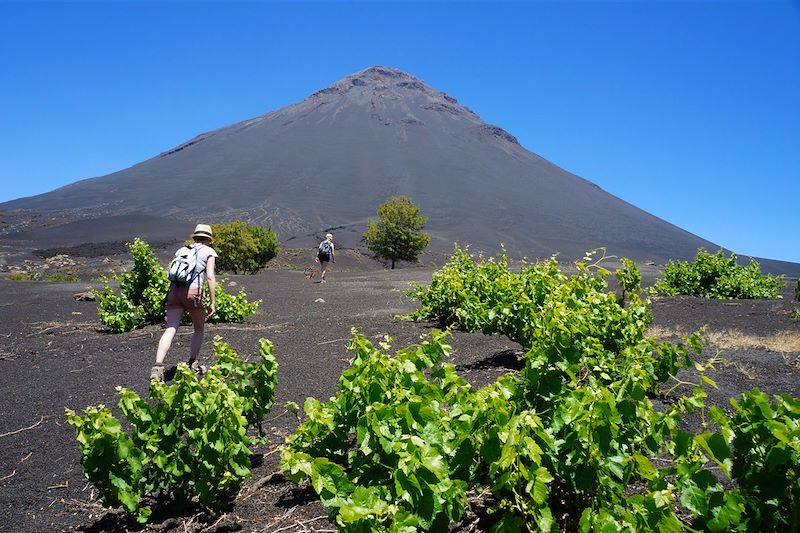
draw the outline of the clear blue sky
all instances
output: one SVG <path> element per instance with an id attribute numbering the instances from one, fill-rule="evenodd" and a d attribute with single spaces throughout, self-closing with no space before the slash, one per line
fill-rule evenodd
<path id="1" fill-rule="evenodd" d="M 42 193 L 80 179 L 107 174 L 135 164 L 203 132 L 251 118 L 299 100 L 349 74 L 376 64 L 397 67 L 452 95 L 487 121 L 510 131 L 528 149 L 656 216 L 738 253 L 800 262 L 800 1 L 541 2 L 226 2 L 0 2 L 0 201 Z"/>

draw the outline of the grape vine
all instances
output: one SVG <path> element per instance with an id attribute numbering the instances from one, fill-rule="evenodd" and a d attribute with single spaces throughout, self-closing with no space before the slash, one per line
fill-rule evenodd
<path id="1" fill-rule="evenodd" d="M 640 276 L 634 264 L 626 260 L 617 275 L 625 292 L 624 299 L 609 293 L 605 278 L 611 274 L 588 254 L 570 277 L 561 272 L 554 258 L 512 272 L 506 258 L 475 261 L 466 250 L 456 249 L 450 261 L 433 275 L 430 286 L 414 285 L 409 292 L 421 306 L 406 319 L 429 320 L 487 334 L 502 334 L 519 342 L 525 351 L 523 371 L 506 375 L 476 391 L 443 358 L 450 352 L 445 333 L 436 332 L 422 343 L 387 355 L 388 343 L 377 348 L 354 332 L 352 366 L 341 375 L 336 396 L 324 404 L 310 397 L 304 405 L 307 418 L 286 442 L 280 465 L 290 480 L 312 485 L 342 531 L 438 531 L 462 518 L 471 494 L 488 498 L 492 531 L 797 531 L 800 416 L 797 400 L 787 396 L 771 399 L 755 390 L 733 405 L 742 412 L 730 418 L 714 407 L 706 418 L 705 389 L 716 385 L 705 373 L 716 359 L 700 360 L 702 346 L 699 332 L 677 344 L 659 343 L 645 335 L 652 316 L 640 294 Z M 681 429 L 681 420 L 697 412 L 705 432 L 695 435 Z M 668 393 L 675 402 L 657 410 L 650 399 Z M 697 370 L 697 384 L 677 377 L 682 367 Z M 773 474 L 783 477 L 779 492 L 763 486 Z M 736 484 L 721 483 L 710 463 Z"/>
<path id="2" fill-rule="evenodd" d="M 271 342 L 261 339 L 257 363 L 245 362 L 217 336 L 213 342 L 217 360 L 201 380 L 183 363 L 179 364 L 172 385 L 153 381 L 146 401 L 129 389 L 118 387 L 119 408 L 131 428 L 128 432 L 105 405 L 87 407 L 82 414 L 66 408 L 67 422 L 74 427 L 82 455 L 81 462 L 87 479 L 97 487 L 104 503 L 112 507 L 122 507 L 140 522 L 146 522 L 152 512 L 144 501 L 160 490 L 180 501 L 195 499 L 201 506 L 214 507 L 236 492 L 243 481 L 250 477 L 250 444 L 264 440 L 260 432 L 256 438 L 248 436 L 248 427 L 260 427 L 261 421 L 274 405 L 277 367 Z"/>

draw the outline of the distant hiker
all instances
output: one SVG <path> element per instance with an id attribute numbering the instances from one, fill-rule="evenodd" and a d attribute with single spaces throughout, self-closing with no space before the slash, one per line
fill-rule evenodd
<path id="1" fill-rule="evenodd" d="M 318 253 L 314 260 L 320 264 L 320 283 L 325 283 L 325 276 L 328 263 L 335 263 L 335 247 L 333 241 L 333 234 L 328 233 L 323 241 L 321 241 L 318 247 Z"/>
<path id="2" fill-rule="evenodd" d="M 191 341 L 188 365 L 197 373 L 203 369 L 196 361 L 203 341 L 205 320 L 213 316 L 215 309 L 215 259 L 218 254 L 211 246 L 213 242 L 213 235 L 211 227 L 205 224 L 198 224 L 191 236 L 193 244 L 181 247 L 176 253 L 169 270 L 170 286 L 166 300 L 166 329 L 159 341 L 155 364 L 151 370 L 150 380 L 164 381 L 164 361 L 185 311 L 190 314 L 194 330 Z M 208 307 L 205 303 L 204 286 L 208 282 Z"/>

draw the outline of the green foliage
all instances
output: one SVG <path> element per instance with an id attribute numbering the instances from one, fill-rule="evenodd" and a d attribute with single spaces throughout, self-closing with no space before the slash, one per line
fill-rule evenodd
<path id="1" fill-rule="evenodd" d="M 377 209 L 378 221 L 368 220 L 368 227 L 362 238 L 366 245 L 378 258 L 390 261 L 393 269 L 396 261 L 403 261 L 416 262 L 429 243 L 429 236 L 421 231 L 428 219 L 420 214 L 419 207 L 413 204 L 407 196 L 395 196 L 390 198 Z"/>
<path id="2" fill-rule="evenodd" d="M 77 282 L 81 280 L 73 274 L 69 273 L 62 273 L 58 272 L 46 276 L 45 281 L 49 282 L 62 283 Z"/>
<path id="3" fill-rule="evenodd" d="M 119 284 L 119 295 L 108 285 L 96 292 L 98 299 L 98 315 L 101 323 L 116 333 L 129 331 L 148 323 L 157 323 L 164 318 L 166 296 L 170 285 L 166 271 L 158 262 L 157 258 L 149 245 L 137 237 L 129 246 L 134 261 L 133 270 L 115 277 Z M 260 304 L 260 300 L 248 304 L 244 290 L 235 295 L 227 294 L 218 282 L 216 290 L 216 309 L 213 322 L 240 322 L 246 317 L 254 313 Z"/>
<path id="4" fill-rule="evenodd" d="M 324 404 L 310 397 L 304 405 L 307 418 L 285 444 L 280 467 L 292 481 L 311 483 L 342 531 L 441 531 L 461 516 L 466 492 L 492 494 L 493 531 L 785 531 L 797 529 L 797 497 L 799 405 L 796 399 L 781 396 L 773 406 L 757 390 L 745 396 L 732 418 L 713 408 L 710 413 L 720 430 L 693 435 L 680 429 L 684 416 L 705 408 L 705 386 L 716 386 L 704 373 L 715 363 L 692 361 L 703 351 L 698 333 L 686 339 L 686 344 L 657 343 L 644 334 L 651 315 L 638 293 L 639 273 L 628 260 L 616 275 L 630 296 L 626 306 L 607 290 L 607 271 L 587 256 L 571 277 L 560 272 L 554 259 L 511 272 L 505 258 L 476 261 L 457 247 L 450 261 L 434 274 L 429 287 L 415 286 L 408 292 L 420 302 L 420 309 L 406 318 L 429 319 L 488 334 L 501 333 L 519 341 L 526 350 L 522 372 L 506 375 L 482 389 L 474 390 L 442 359 L 451 351 L 440 332 L 424 343 L 387 355 L 356 333 L 351 345 L 356 357 L 340 379 L 337 395 Z M 681 391 L 664 411 L 656 411 L 648 397 Z M 699 384 L 680 381 L 676 372 L 690 366 L 699 372 Z M 741 488 L 730 490 L 708 467 L 709 462 Z M 782 478 L 779 488 L 764 487 L 774 475 Z"/>
<path id="5" fill-rule="evenodd" d="M 377 348 L 354 330 L 351 367 L 341 375 L 335 396 L 325 403 L 309 397 L 304 404 L 306 418 L 284 444 L 279 468 L 294 482 L 311 484 L 341 531 L 443 531 L 463 516 L 468 493 L 489 494 L 492 531 L 794 531 L 800 529 L 800 402 L 789 396 L 768 397 L 756 389 L 733 401 L 731 417 L 713 407 L 700 435 L 684 432 L 680 421 L 697 410 L 705 422 L 705 386 L 717 386 L 705 373 L 716 361 L 700 362 L 701 337 L 695 333 L 680 344 L 659 343 L 645 335 L 652 316 L 640 294 L 641 277 L 633 262 L 624 259 L 616 275 L 626 295 L 625 302 L 609 292 L 606 278 L 612 274 L 589 254 L 569 277 L 560 271 L 554 258 L 512 272 L 506 258 L 478 260 L 457 247 L 450 261 L 433 275 L 430 286 L 414 285 L 408 292 L 421 306 L 406 319 L 435 319 L 444 325 L 510 337 L 524 347 L 523 369 L 475 391 L 444 359 L 451 353 L 444 333 L 435 330 L 430 339 L 389 356 L 389 339 Z M 105 408 L 89 408 L 81 417 L 67 411 L 84 453 L 84 469 L 109 505 L 119 505 L 146 521 L 148 511 L 141 499 L 159 489 L 208 505 L 233 492 L 248 473 L 246 425 L 257 425 L 273 405 L 275 364 L 249 371 L 227 345 L 214 342 L 219 361 L 208 375 L 223 375 L 224 389 L 197 379 L 182 366 L 173 386 L 153 385 L 150 405 L 122 388 L 120 407 L 134 430 L 128 435 Z M 671 396 L 675 401 L 657 412 L 649 398 L 655 395 Z M 697 370 L 697 384 L 680 380 L 677 374 L 683 367 Z M 121 316 L 139 311 L 118 298 Z M 195 465 L 181 450 L 190 449 L 204 464 Z M 262 354 L 271 355 L 271 345 L 262 340 Z M 178 404 L 185 410 L 179 416 L 169 411 Z M 210 429 L 195 420 L 219 424 Z M 170 388 L 189 383 L 185 392 Z M 222 432 L 233 439 L 220 444 Z"/>
<path id="6" fill-rule="evenodd" d="M 799 277 L 796 281 L 794 292 L 795 298 L 795 300 L 800 301 L 800 279 Z"/>
<path id="7" fill-rule="evenodd" d="M 656 413 L 645 395 L 658 392 L 662 383 L 673 378 L 679 368 L 689 364 L 689 350 L 682 345 L 656 344 L 644 335 L 652 315 L 638 295 L 639 272 L 631 261 L 625 261 L 617 276 L 630 294 L 627 308 L 607 291 L 606 277 L 610 273 L 587 258 L 578 265 L 578 273 L 570 278 L 561 273 L 554 259 L 523 268 L 517 275 L 509 269 L 506 258 L 475 262 L 465 250 L 456 249 L 451 260 L 435 274 L 429 287 L 414 286 L 408 294 L 420 301 L 420 309 L 409 316 L 413 319 L 431 318 L 472 331 L 504 334 L 521 343 L 526 352 L 525 365 L 517 384 L 504 389 L 518 391 L 513 407 L 491 406 L 492 417 L 503 415 L 488 425 L 469 428 L 487 466 L 491 478 L 486 480 L 499 501 L 498 511 L 507 514 L 500 522 L 505 527 L 520 520 L 532 529 L 551 530 L 554 526 L 550 487 L 554 481 L 560 495 L 584 513 L 582 523 L 598 526 L 609 520 L 618 524 L 621 517 L 642 529 L 680 524 L 670 510 L 644 515 L 624 497 L 637 459 L 643 464 L 660 451 L 660 446 L 684 403 L 665 414 Z M 636 506 L 652 505 L 646 496 Z M 694 349 L 699 352 L 697 338 L 690 339 Z M 471 400 L 469 405 L 480 406 L 482 401 Z M 487 416 L 476 412 L 477 419 Z"/>
<path id="8" fill-rule="evenodd" d="M 517 275 L 509 268 L 507 258 L 474 261 L 467 250 L 456 247 L 450 261 L 441 269 L 435 272 L 428 288 L 415 283 L 406 294 L 420 302 L 419 309 L 404 317 L 411 320 L 428 319 L 438 320 L 444 325 L 455 324 L 468 331 L 479 331 L 488 335 L 499 333 L 519 342 L 526 351 L 540 338 L 561 334 L 553 329 L 563 323 L 565 332 L 578 328 L 587 338 L 595 335 L 607 349 L 614 349 L 644 337 L 644 329 L 651 319 L 651 313 L 635 293 L 631 295 L 632 305 L 626 309 L 621 307 L 613 295 L 606 293 L 608 271 L 596 265 L 588 265 L 591 255 L 578 265 L 580 274 L 569 278 L 561 273 L 554 258 L 525 267 Z M 639 273 L 632 262 L 626 268 L 629 272 L 621 274 L 635 280 Z M 592 274 L 591 269 L 597 270 L 597 275 Z"/>
<path id="9" fill-rule="evenodd" d="M 97 487 L 104 503 L 112 507 L 122 507 L 140 522 L 147 521 L 151 510 L 143 505 L 143 497 L 162 491 L 180 500 L 195 498 L 202 506 L 215 507 L 238 490 L 242 482 L 250 476 L 249 446 L 248 427 L 258 425 L 274 404 L 277 367 L 270 341 L 260 340 L 259 362 L 247 363 L 217 337 L 214 342 L 217 361 L 201 381 L 183 362 L 179 365 L 172 385 L 153 381 L 147 402 L 129 389 L 118 387 L 120 410 L 132 429 L 125 431 L 109 409 L 102 405 L 86 408 L 82 415 L 66 408 L 67 422 L 76 428 L 76 436 L 82 455 L 81 462 L 87 479 Z"/>
<path id="10" fill-rule="evenodd" d="M 414 320 L 425 319 L 436 319 L 443 325 L 457 324 L 466 331 L 479 331 L 488 335 L 500 333 L 520 343 L 527 349 L 532 341 L 527 317 L 533 315 L 551 288 L 566 279 L 558 270 L 555 260 L 540 263 L 525 269 L 517 276 L 508 267 L 507 257 L 475 262 L 466 249 L 455 247 L 452 257 L 442 268 L 434 273 L 430 284 L 427 288 L 414 283 L 406 294 L 419 301 L 420 308 L 403 318 Z"/>
<path id="11" fill-rule="evenodd" d="M 215 313 L 209 322 L 216 323 L 221 323 L 242 322 L 246 317 L 255 313 L 261 303 L 261 299 L 251 302 L 247 302 L 245 290 L 241 290 L 235 295 L 226 293 L 222 288 L 221 283 L 217 283 L 216 287 L 215 304 Z"/>
<path id="12" fill-rule="evenodd" d="M 153 323 L 163 318 L 165 297 L 170 284 L 167 278 L 165 270 L 159 265 L 158 260 L 151 248 L 143 239 L 136 238 L 128 245 L 134 262 L 132 271 L 115 276 L 119 284 L 119 296 L 108 286 L 98 293 L 98 313 L 101 323 L 117 333 L 131 330 L 148 322 Z"/>
<path id="13" fill-rule="evenodd" d="M 775 396 L 771 403 L 769 396 L 755 389 L 742 395 L 739 402 L 731 400 L 734 412 L 730 420 L 721 410 L 712 408 L 710 413 L 721 429 L 725 444 L 723 461 L 738 483 L 750 531 L 800 531 L 800 400 L 787 395 Z"/>
<path id="14" fill-rule="evenodd" d="M 40 281 L 57 283 L 62 282 L 76 282 L 81 280 L 78 277 L 71 273 L 64 273 L 58 272 L 45 276 L 41 271 L 35 270 L 29 270 L 22 272 L 15 272 L 8 275 L 7 278 L 10 281 Z"/>
<path id="15" fill-rule="evenodd" d="M 691 264 L 685 261 L 671 261 L 666 265 L 663 276 L 650 288 L 654 294 L 673 295 L 691 295 L 711 298 L 734 299 L 761 299 L 780 298 L 779 292 L 783 285 L 783 276 L 762 275 L 759 263 L 752 259 L 747 266 L 737 265 L 736 260 L 736 253 L 727 258 L 722 250 L 713 255 L 700 248 Z"/>
<path id="16" fill-rule="evenodd" d="M 622 258 L 621 261 L 623 267 L 615 273 L 620 285 L 622 292 L 620 299 L 624 303 L 626 294 L 631 293 L 639 294 L 641 290 L 641 275 L 634 262 L 627 258 Z"/>
<path id="17" fill-rule="evenodd" d="M 118 333 L 130 331 L 144 324 L 146 320 L 142 315 L 142 310 L 133 304 L 126 297 L 117 295 L 110 286 L 106 286 L 102 291 L 95 292 L 98 298 L 98 314 L 101 323 L 113 332 Z"/>
<path id="18" fill-rule="evenodd" d="M 453 365 L 441 365 L 440 361 L 449 351 L 442 332 L 435 332 L 431 340 L 389 356 L 377 349 L 363 336 L 354 332 L 350 347 L 355 354 L 350 368 L 341 375 L 336 396 L 324 404 L 310 397 L 303 406 L 308 418 L 286 442 L 281 460 L 281 468 L 294 482 L 309 481 L 333 516 L 342 531 L 413 531 L 417 528 L 428 531 L 446 530 L 446 524 L 459 519 L 464 509 L 466 484 L 457 471 L 468 460 L 468 434 L 453 431 L 460 411 L 460 396 L 470 389 L 465 381 L 456 375 Z M 432 367 L 436 367 L 428 379 L 424 371 Z"/>
<path id="19" fill-rule="evenodd" d="M 240 220 L 236 220 L 228 224 L 216 224 L 212 225 L 214 236 L 214 248 L 218 252 L 217 265 L 220 271 L 231 271 L 235 273 L 252 274 L 257 272 L 265 266 L 267 262 L 278 255 L 280 248 L 276 234 L 271 228 L 265 228 L 248 224 Z"/>

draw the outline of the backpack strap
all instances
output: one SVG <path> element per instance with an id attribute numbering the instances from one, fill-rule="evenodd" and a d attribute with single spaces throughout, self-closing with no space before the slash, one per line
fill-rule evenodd
<path id="1" fill-rule="evenodd" d="M 206 271 L 205 265 L 204 268 L 198 272 L 197 269 L 197 265 L 198 261 L 196 257 L 195 262 L 195 271 L 193 277 L 192 284 L 195 278 L 199 279 L 198 280 L 198 284 L 200 289 L 200 299 L 202 302 L 205 288 L 205 280 L 200 281 L 200 275 Z M 201 243 L 192 243 L 195 248 L 195 252 L 196 256 L 199 255 L 199 246 L 207 246 Z"/>

